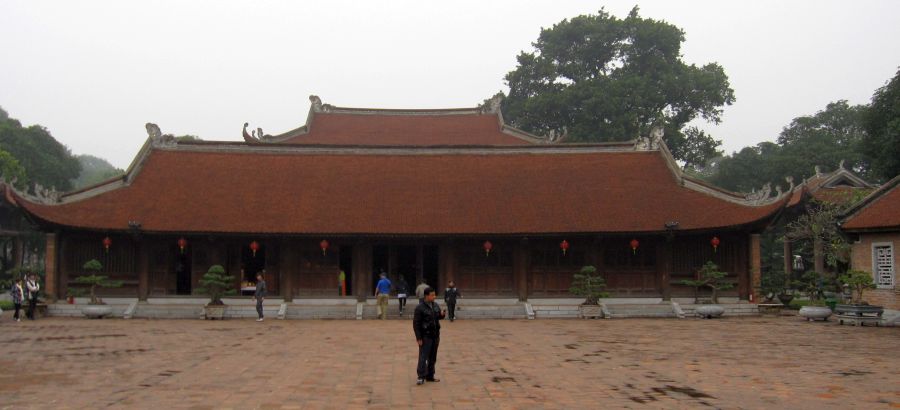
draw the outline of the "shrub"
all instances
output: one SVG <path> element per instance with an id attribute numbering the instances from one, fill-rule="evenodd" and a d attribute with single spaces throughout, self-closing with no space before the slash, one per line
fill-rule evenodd
<path id="1" fill-rule="evenodd" d="M 236 290 L 232 288 L 233 286 L 234 277 L 226 275 L 224 268 L 220 265 L 212 265 L 200 280 L 200 286 L 199 291 L 210 296 L 210 305 L 221 305 L 225 304 L 220 300 L 223 296 L 236 294 Z"/>
<path id="2" fill-rule="evenodd" d="M 574 274 L 573 281 L 570 290 L 572 294 L 586 298 L 583 304 L 588 305 L 598 305 L 600 298 L 608 297 L 608 293 L 603 290 L 606 286 L 604 279 L 597 272 L 595 266 L 583 266 L 579 272 Z"/>
<path id="3" fill-rule="evenodd" d="M 102 269 L 102 264 L 95 259 L 86 262 L 83 266 L 83 269 L 88 272 L 94 272 L 89 275 L 81 276 L 74 281 L 79 284 L 90 285 L 90 300 L 89 304 L 104 304 L 101 298 L 96 296 L 96 287 L 107 287 L 109 288 L 122 286 L 122 281 L 113 280 L 109 280 L 107 276 L 98 274 Z"/>

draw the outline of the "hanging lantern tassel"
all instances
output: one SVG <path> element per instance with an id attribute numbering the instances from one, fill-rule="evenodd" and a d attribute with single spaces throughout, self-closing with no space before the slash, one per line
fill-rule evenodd
<path id="1" fill-rule="evenodd" d="M 249 246 L 252 252 L 254 258 L 256 255 L 256 253 L 259 248 L 259 246 L 258 242 L 254 241 L 252 241 Z"/>
<path id="2" fill-rule="evenodd" d="M 109 251 L 109 249 L 112 243 L 112 239 L 107 236 L 102 241 L 105 251 L 107 254 Z"/>
<path id="3" fill-rule="evenodd" d="M 486 257 L 489 256 L 490 251 L 491 251 L 493 246 L 491 242 L 490 241 L 486 241 L 485 243 L 484 241 L 483 247 L 485 251 L 486 255 Z"/>
<path id="4" fill-rule="evenodd" d="M 714 252 L 717 252 L 717 247 L 719 246 L 720 242 L 719 238 L 715 236 L 711 239 L 710 243 L 714 249 Z"/>
<path id="5" fill-rule="evenodd" d="M 177 242 L 178 245 L 180 249 L 181 254 L 184 254 L 185 249 L 187 245 L 187 241 L 186 239 L 182 237 Z"/>
<path id="6" fill-rule="evenodd" d="M 637 239 L 633 239 L 630 241 L 630 245 L 633 251 L 633 255 L 636 255 L 636 249 L 637 249 L 639 245 L 639 241 Z"/>
<path id="7" fill-rule="evenodd" d="M 569 243 L 565 240 L 564 240 L 560 243 L 560 247 L 562 251 L 563 255 L 566 255 L 567 250 L 569 247 Z"/>
<path id="8" fill-rule="evenodd" d="M 320 243 L 320 247 L 324 257 L 326 254 L 326 252 L 329 247 L 329 243 L 328 241 L 323 239 Z"/>

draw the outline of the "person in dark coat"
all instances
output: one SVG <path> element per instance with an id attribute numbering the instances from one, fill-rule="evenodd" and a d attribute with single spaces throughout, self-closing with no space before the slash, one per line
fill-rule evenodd
<path id="1" fill-rule="evenodd" d="M 395 285 L 395 289 L 398 297 L 399 307 L 399 311 L 401 315 L 403 314 L 406 306 L 409 289 L 409 287 L 403 276 L 404 275 L 400 275 Z"/>
<path id="2" fill-rule="evenodd" d="M 26 282 L 26 297 L 29 303 L 27 312 L 26 313 L 26 317 L 31 320 L 35 320 L 35 313 L 36 305 L 38 301 L 38 294 L 40 290 L 40 286 L 34 273 L 28 273 L 27 277 L 28 279 Z"/>
<path id="3" fill-rule="evenodd" d="M 455 319 L 455 313 L 456 309 L 457 299 L 462 297 L 455 285 L 455 281 L 450 280 L 444 294 L 444 300 L 448 307 L 449 319 L 452 323 Z"/>
<path id="4" fill-rule="evenodd" d="M 256 302 L 256 308 L 258 315 L 257 321 L 260 322 L 264 321 L 263 308 L 263 302 L 267 292 L 266 283 L 263 276 L 263 272 L 259 272 L 256 276 L 257 280 L 256 287 L 254 295 Z"/>
<path id="5" fill-rule="evenodd" d="M 12 286 L 10 291 L 15 310 L 13 318 L 15 321 L 20 322 L 21 320 L 20 312 L 24 298 L 24 291 L 22 285 L 22 278 L 17 278 Z"/>
<path id="6" fill-rule="evenodd" d="M 427 287 L 424 291 L 424 298 L 415 309 L 413 321 L 413 327 L 419 350 L 419 355 L 417 369 L 417 385 L 421 385 L 426 382 L 439 382 L 440 379 L 435 378 L 435 366 L 440 339 L 440 320 L 444 318 L 446 314 L 435 301 L 436 295 L 434 288 Z"/>

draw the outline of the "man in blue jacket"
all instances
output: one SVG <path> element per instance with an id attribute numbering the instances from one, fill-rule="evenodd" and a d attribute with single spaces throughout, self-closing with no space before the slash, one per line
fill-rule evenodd
<path id="1" fill-rule="evenodd" d="M 440 339 L 440 320 L 444 318 L 446 314 L 435 301 L 436 291 L 429 287 L 424 290 L 424 298 L 416 308 L 414 313 L 413 326 L 415 335 L 419 349 L 419 354 L 417 370 L 417 385 L 423 385 L 426 381 L 439 383 L 440 379 L 435 378 L 435 365 Z"/>

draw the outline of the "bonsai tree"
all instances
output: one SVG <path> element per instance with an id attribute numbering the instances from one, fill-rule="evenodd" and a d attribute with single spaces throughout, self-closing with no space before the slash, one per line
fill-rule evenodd
<path id="1" fill-rule="evenodd" d="M 236 294 L 236 290 L 231 287 L 235 277 L 226 275 L 224 268 L 220 265 L 212 265 L 200 280 L 200 286 L 199 291 L 210 296 L 210 301 L 209 305 L 225 305 L 221 300 L 223 296 Z"/>
<path id="2" fill-rule="evenodd" d="M 815 271 L 809 271 L 804 273 L 799 283 L 802 289 L 807 295 L 810 301 L 809 305 L 814 306 L 825 306 L 824 300 L 822 300 L 824 296 L 824 290 L 826 286 L 824 275 L 821 274 Z"/>
<path id="3" fill-rule="evenodd" d="M 854 304 L 863 305 L 868 304 L 862 300 L 863 294 L 866 289 L 875 288 L 874 282 L 872 276 L 867 272 L 859 270 L 849 270 L 846 274 L 839 277 L 840 282 L 850 287 L 854 292 L 856 296 L 853 300 Z"/>
<path id="4" fill-rule="evenodd" d="M 99 273 L 102 269 L 102 264 L 94 258 L 84 264 L 83 269 L 90 274 L 76 278 L 75 282 L 80 284 L 89 285 L 90 287 L 90 300 L 89 304 L 94 305 L 99 305 L 106 304 L 96 294 L 97 287 L 105 287 L 110 288 L 122 286 L 122 281 L 113 280 L 109 280 L 107 276 L 99 275 Z"/>
<path id="5" fill-rule="evenodd" d="M 717 291 L 731 289 L 735 284 L 723 280 L 728 273 L 719 271 L 717 265 L 709 260 L 698 272 L 698 279 L 694 280 L 682 280 L 678 283 L 685 285 L 695 287 L 695 304 L 698 300 L 698 293 L 700 288 L 704 287 L 708 287 L 712 290 L 711 299 L 712 303 L 718 303 L 717 296 Z"/>
<path id="6" fill-rule="evenodd" d="M 586 297 L 584 305 L 598 305 L 600 298 L 608 297 L 608 293 L 603 290 L 606 286 L 604 279 L 597 273 L 597 269 L 593 266 L 583 266 L 579 272 L 574 274 L 572 284 L 569 291 L 576 296 Z"/>

